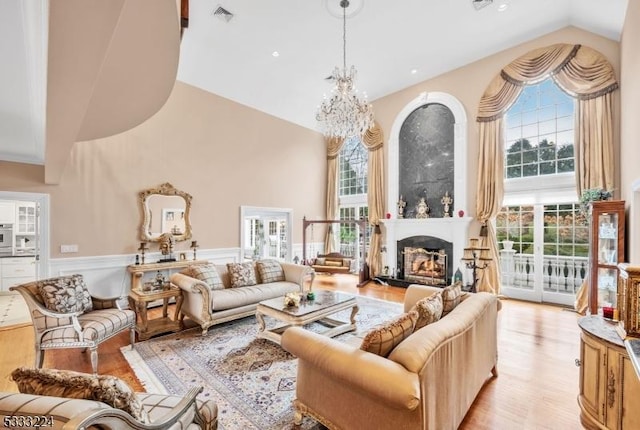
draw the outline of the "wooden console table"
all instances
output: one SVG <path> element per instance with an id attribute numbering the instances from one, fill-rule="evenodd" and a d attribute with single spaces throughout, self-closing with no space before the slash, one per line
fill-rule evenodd
<path id="1" fill-rule="evenodd" d="M 155 272 L 164 270 L 181 269 L 194 265 L 204 265 L 210 263 L 206 260 L 180 260 L 173 262 L 153 263 L 133 265 L 127 266 L 127 270 L 131 275 L 131 290 L 136 290 L 141 291 L 143 282 L 142 281 L 145 273 L 150 272 Z"/>
<path id="2" fill-rule="evenodd" d="M 640 396 L 640 381 L 637 377 L 622 340 L 615 329 L 617 322 L 610 322 L 599 316 L 594 315 L 580 318 L 577 325 L 582 329 L 580 347 L 580 360 L 575 363 L 580 366 L 578 403 L 581 411 L 580 418 L 582 425 L 588 429 L 609 429 L 623 430 L 640 428 L 640 411 L 637 401 Z"/>

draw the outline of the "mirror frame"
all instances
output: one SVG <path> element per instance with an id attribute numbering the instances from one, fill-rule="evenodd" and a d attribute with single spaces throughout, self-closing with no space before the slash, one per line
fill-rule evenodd
<path id="1" fill-rule="evenodd" d="M 142 215 L 142 219 L 139 230 L 140 234 L 140 240 L 151 242 L 160 242 L 160 235 L 157 237 L 150 236 L 148 232 L 151 220 L 151 213 L 146 201 L 153 195 L 172 196 L 177 196 L 182 197 L 185 201 L 185 211 L 184 215 L 185 221 L 185 230 L 183 234 L 173 236 L 175 241 L 183 241 L 191 239 L 192 235 L 192 230 L 190 220 L 190 213 L 192 196 L 185 192 L 177 189 L 171 184 L 167 182 L 162 184 L 158 187 L 144 190 L 138 193 L 138 199 Z"/>

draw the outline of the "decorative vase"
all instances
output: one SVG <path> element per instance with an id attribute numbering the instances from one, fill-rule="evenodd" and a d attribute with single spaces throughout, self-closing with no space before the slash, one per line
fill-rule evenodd
<path id="1" fill-rule="evenodd" d="M 503 240 L 502 242 L 504 251 L 505 250 L 512 250 L 514 243 L 514 241 L 508 240 Z"/>

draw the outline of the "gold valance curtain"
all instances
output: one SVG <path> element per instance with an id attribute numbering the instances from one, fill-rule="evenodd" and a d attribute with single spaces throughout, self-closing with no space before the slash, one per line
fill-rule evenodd
<path id="1" fill-rule="evenodd" d="M 504 141 L 502 120 L 506 111 L 515 101 L 525 85 L 538 82 L 549 76 L 567 93 L 578 100 L 575 133 L 576 172 L 579 195 L 583 189 L 601 187 L 607 189 L 613 189 L 613 142 L 612 93 L 618 86 L 613 69 L 608 61 L 597 51 L 580 45 L 557 44 L 534 50 L 509 63 L 490 83 L 480 101 L 478 110 L 480 157 L 478 172 L 476 212 L 479 221 L 488 225 L 489 235 L 484 243 L 491 248 L 494 260 L 498 261 L 497 245 L 494 232 L 489 221 L 495 218 L 501 206 L 503 197 L 503 179 Z M 494 264 L 483 279 L 478 289 L 500 293 L 498 264 Z"/>
<path id="2" fill-rule="evenodd" d="M 384 215 L 384 165 L 383 142 L 383 133 L 376 122 L 364 135 L 362 141 L 364 145 L 368 150 L 368 212 L 369 224 L 374 228 L 370 240 L 370 245 L 367 256 L 367 262 L 369 266 L 369 276 L 372 278 L 381 272 L 381 254 L 380 254 L 382 238 L 381 232 L 379 226 L 379 221 Z"/>

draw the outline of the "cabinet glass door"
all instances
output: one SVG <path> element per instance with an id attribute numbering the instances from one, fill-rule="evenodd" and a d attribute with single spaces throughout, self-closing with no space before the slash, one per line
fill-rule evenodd
<path id="1" fill-rule="evenodd" d="M 35 205 L 18 204 L 17 209 L 17 223 L 16 234 L 35 234 L 36 218 L 36 210 Z"/>
<path id="2" fill-rule="evenodd" d="M 597 284 L 598 292 L 598 308 L 607 307 L 616 307 L 617 287 L 617 281 L 618 273 L 616 268 L 618 257 L 618 213 L 599 213 L 596 220 L 598 232 L 597 254 L 598 270 Z"/>

